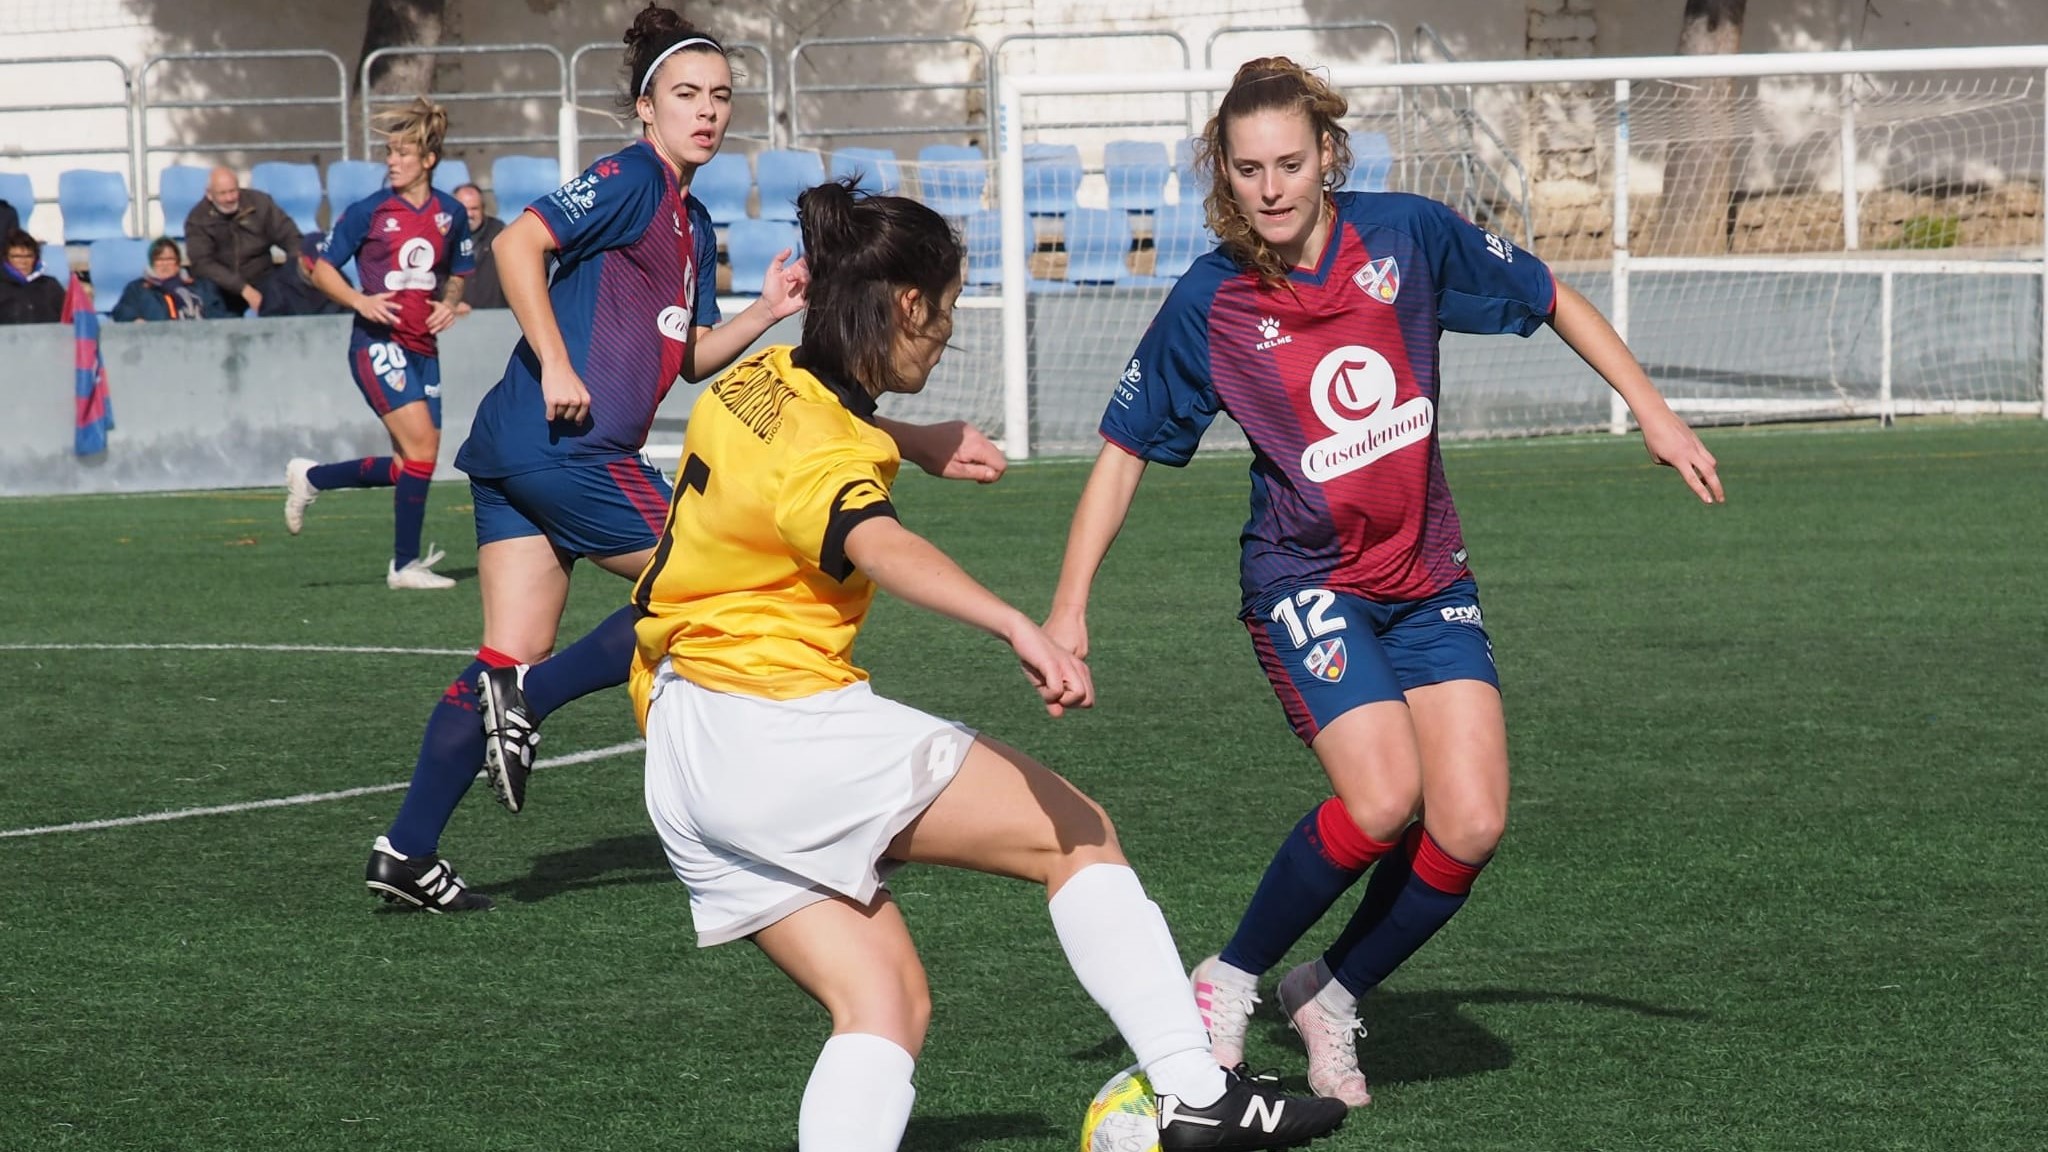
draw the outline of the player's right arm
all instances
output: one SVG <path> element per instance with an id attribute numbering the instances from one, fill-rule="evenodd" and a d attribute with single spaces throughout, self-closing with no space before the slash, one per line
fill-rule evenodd
<path id="1" fill-rule="evenodd" d="M 1080 657 L 1086 657 L 1089 649 L 1086 623 L 1086 609 L 1094 577 L 1125 521 L 1148 462 L 1113 443 L 1104 444 L 1080 498 L 1071 523 L 1057 587 L 1044 629 L 1052 639 Z"/>
<path id="2" fill-rule="evenodd" d="M 363 200 L 343 211 L 321 244 L 318 258 L 314 261 L 309 277 L 315 287 L 335 302 L 353 311 L 369 322 L 389 327 L 398 323 L 398 313 L 390 292 L 372 295 L 357 291 L 340 273 L 337 267 L 356 256 L 367 233 L 371 214 Z"/>
<path id="3" fill-rule="evenodd" d="M 501 232 L 492 247 L 504 296 L 539 364 L 546 420 L 582 423 L 589 414 L 590 397 L 571 360 L 548 290 L 547 257 L 558 247 L 554 236 L 538 214 L 524 212 Z"/>
<path id="4" fill-rule="evenodd" d="M 1091 707 L 1094 699 L 1089 669 L 1080 657 L 1056 642 L 1024 614 L 984 587 L 935 545 L 901 525 L 893 516 L 872 516 L 854 525 L 844 538 L 845 557 L 878 587 L 902 600 L 982 630 L 1003 640 L 1013 650 L 1051 715 L 1060 716 L 1066 707 Z"/>
<path id="5" fill-rule="evenodd" d="M 1148 462 L 1157 461 L 1175 466 L 1186 465 L 1221 404 L 1211 378 L 1207 318 L 1224 266 L 1206 264 L 1192 270 L 1174 287 L 1115 383 L 1099 429 L 1105 443 L 1079 501 L 1071 524 L 1058 584 L 1045 627 L 1048 636 L 1082 658 L 1089 653 L 1085 611 L 1095 575 L 1125 521 Z"/>

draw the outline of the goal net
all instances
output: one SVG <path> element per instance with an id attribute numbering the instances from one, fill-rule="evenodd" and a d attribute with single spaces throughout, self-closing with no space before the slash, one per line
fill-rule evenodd
<path id="1" fill-rule="evenodd" d="M 1351 103 L 1352 187 L 1428 194 L 1532 250 L 1612 318 L 1674 406 L 1695 423 L 2043 411 L 2043 50 L 1974 50 L 1715 58 L 1739 75 L 1701 76 L 1697 59 L 1516 62 L 1331 69 Z M 1227 72 L 1005 78 L 997 113 L 1017 136 L 1021 194 L 1005 196 L 1000 165 L 989 160 L 986 209 L 970 234 L 970 297 L 949 358 L 926 395 L 896 409 L 923 418 L 962 414 L 1004 431 L 1012 455 L 1091 452 L 1108 391 L 1186 258 L 1188 218 L 1200 220 L 1201 178 L 1185 165 L 1185 142 L 1211 111 Z M 1625 427 L 1606 385 L 1546 328 L 1531 339 L 1444 337 L 1442 431 L 1448 437 L 1517 436 Z M 998 232 L 1005 216 L 1023 220 L 1024 268 L 1005 268 Z M 1205 446 L 1242 446 L 1241 434 L 1220 419 Z M 1072 161 L 1080 168 L 1070 192 L 1050 169 Z M 1133 176 L 1133 156 L 1166 169 Z"/>

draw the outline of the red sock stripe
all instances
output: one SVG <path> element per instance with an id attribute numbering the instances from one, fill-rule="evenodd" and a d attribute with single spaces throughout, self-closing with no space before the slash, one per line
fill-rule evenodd
<path id="1" fill-rule="evenodd" d="M 477 652 L 477 659 L 492 668 L 504 668 L 516 666 L 519 662 L 517 659 L 489 647 L 480 647 Z"/>
<path id="2" fill-rule="evenodd" d="M 1425 830 L 1420 838 L 1412 864 L 1414 874 L 1433 888 L 1449 894 L 1467 894 L 1486 863 L 1469 864 L 1449 856 Z"/>
<path id="3" fill-rule="evenodd" d="M 433 461 L 407 459 L 397 463 L 397 470 L 405 475 L 423 479 L 431 479 L 436 465 Z"/>
<path id="4" fill-rule="evenodd" d="M 1316 816 L 1317 829 L 1325 856 L 1337 866 L 1351 870 L 1362 871 L 1394 847 L 1393 843 L 1374 840 L 1360 830 L 1350 816 L 1340 799 L 1332 797 L 1319 806 Z"/>

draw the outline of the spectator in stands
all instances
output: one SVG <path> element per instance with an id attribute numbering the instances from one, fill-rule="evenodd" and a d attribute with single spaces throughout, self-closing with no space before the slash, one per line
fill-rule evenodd
<path id="1" fill-rule="evenodd" d="M 187 320 L 228 317 L 229 313 L 212 283 L 194 279 L 182 268 L 178 243 L 166 235 L 153 241 L 148 250 L 148 272 L 127 284 L 111 314 L 114 320 L 124 322 Z"/>
<path id="2" fill-rule="evenodd" d="M 217 166 L 210 174 L 206 197 L 193 207 L 186 220 L 186 234 L 191 266 L 200 278 L 214 283 L 231 315 L 239 315 L 250 309 L 262 310 L 264 295 L 278 269 L 270 253 L 273 247 L 286 254 L 300 251 L 301 233 L 289 217 L 265 192 L 241 188 L 233 170 Z M 287 274 L 296 275 L 296 269 L 286 268 Z"/>
<path id="3" fill-rule="evenodd" d="M 302 235 L 296 262 L 272 277 L 259 312 L 259 316 L 327 315 L 342 314 L 349 311 L 319 290 L 312 282 L 312 269 L 319 256 L 325 233 L 314 231 Z"/>
<path id="4" fill-rule="evenodd" d="M 475 183 L 465 183 L 454 189 L 453 195 L 465 207 L 475 250 L 476 273 L 470 280 L 457 313 L 467 313 L 473 308 L 504 308 L 508 306 L 499 281 L 492 244 L 505 227 L 501 221 L 485 213 L 481 190 Z"/>
<path id="5" fill-rule="evenodd" d="M 22 228 L 21 218 L 16 207 L 4 198 L 0 198 L 0 237 L 9 237 Z M 32 211 L 33 205 L 26 206 Z"/>
<path id="6" fill-rule="evenodd" d="M 56 323 L 61 321 L 65 294 L 64 286 L 44 270 L 41 259 L 41 244 L 35 237 L 17 228 L 8 234 L 5 243 L 5 264 L 0 266 L 0 324 L 23 324 Z"/>

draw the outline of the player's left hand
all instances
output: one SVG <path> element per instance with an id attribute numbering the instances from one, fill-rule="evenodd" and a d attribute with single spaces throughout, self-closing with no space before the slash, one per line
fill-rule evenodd
<path id="1" fill-rule="evenodd" d="M 974 425 L 966 421 L 956 420 L 922 427 L 921 434 L 930 439 L 920 446 L 914 463 L 931 475 L 947 479 L 971 480 L 983 484 L 992 483 L 1001 478 L 1007 467 L 1007 460 L 1000 449 Z"/>
<path id="2" fill-rule="evenodd" d="M 1687 484 L 1705 504 L 1725 503 L 1725 494 L 1717 473 L 1717 462 L 1693 430 L 1674 414 L 1667 412 L 1656 415 L 1641 425 L 1645 446 L 1654 463 L 1675 468 Z"/>
<path id="3" fill-rule="evenodd" d="M 430 303 L 430 308 L 426 321 L 426 328 L 429 334 L 439 334 L 450 326 L 457 317 L 457 312 L 441 300 L 435 300 Z"/>
<path id="4" fill-rule="evenodd" d="M 793 255 L 793 249 L 783 249 L 771 263 L 766 271 L 760 300 L 768 307 L 773 321 L 801 312 L 807 304 L 807 293 L 810 277 L 807 262 L 800 258 L 785 267 L 784 262 Z"/>
<path id="5" fill-rule="evenodd" d="M 1094 701 L 1091 671 L 1084 661 L 1067 649 L 1055 643 L 1040 629 L 1026 620 L 1008 639 L 1023 669 L 1051 716 L 1060 717 L 1068 707 L 1092 708 Z"/>

